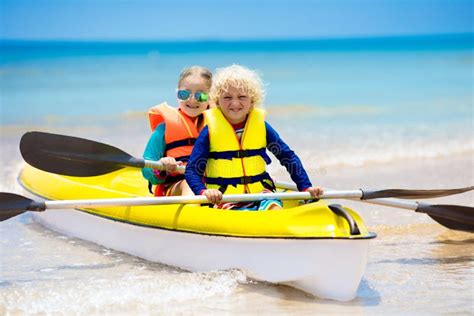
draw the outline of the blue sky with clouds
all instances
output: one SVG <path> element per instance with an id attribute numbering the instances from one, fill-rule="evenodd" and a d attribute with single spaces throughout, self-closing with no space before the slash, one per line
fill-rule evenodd
<path id="1" fill-rule="evenodd" d="M 269 39 L 385 36 L 473 32 L 473 0 L 259 0 L 163 0 L 159 1 L 143 0 L 0 0 L 0 39 L 69 39 L 92 40 L 187 40 L 214 39 Z"/>

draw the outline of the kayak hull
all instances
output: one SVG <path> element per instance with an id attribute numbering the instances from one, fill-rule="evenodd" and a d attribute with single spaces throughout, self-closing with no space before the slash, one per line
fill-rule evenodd
<path id="1" fill-rule="evenodd" d="M 77 210 L 56 210 L 48 212 L 34 213 L 34 219 L 42 225 L 60 233 L 86 240 L 151 261 L 158 262 L 195 272 L 203 272 L 215 270 L 239 269 L 252 279 L 288 285 L 302 290 L 318 297 L 344 301 L 352 300 L 355 296 L 366 265 L 369 239 L 352 240 L 348 239 L 310 238 L 305 239 L 277 238 L 253 238 L 231 237 L 182 232 L 134 225 L 108 219 Z"/>

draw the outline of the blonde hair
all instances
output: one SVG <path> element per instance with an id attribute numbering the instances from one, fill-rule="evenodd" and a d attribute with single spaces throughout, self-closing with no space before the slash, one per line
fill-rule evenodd
<path id="1" fill-rule="evenodd" d="M 178 86 L 181 85 L 182 81 L 187 77 L 193 75 L 197 75 L 203 78 L 205 81 L 207 88 L 210 89 L 212 85 L 212 75 L 211 71 L 204 67 L 200 66 L 192 66 L 184 69 L 182 71 L 179 78 L 178 82 Z"/>
<path id="2" fill-rule="evenodd" d="M 233 64 L 235 65 L 217 69 L 210 92 L 210 100 L 211 104 L 218 106 L 218 102 L 219 96 L 228 91 L 231 86 L 240 90 L 249 95 L 253 107 L 260 107 L 263 102 L 265 94 L 263 86 L 263 82 L 258 73 L 243 66 Z"/>

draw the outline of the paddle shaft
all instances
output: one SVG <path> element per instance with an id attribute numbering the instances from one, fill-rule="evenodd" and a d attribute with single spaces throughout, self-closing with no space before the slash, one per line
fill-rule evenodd
<path id="1" fill-rule="evenodd" d="M 362 195 L 350 197 L 351 196 L 339 197 L 339 198 L 352 200 L 367 203 L 379 205 L 410 210 L 420 213 L 423 213 L 429 216 L 440 224 L 448 228 L 463 231 L 474 232 L 473 217 L 473 210 L 469 207 L 453 205 L 432 205 L 424 203 L 391 198 L 376 198 L 368 200 L 362 199 L 366 194 L 363 190 L 359 190 Z M 287 182 L 278 182 L 277 186 L 282 189 L 295 190 L 297 189 L 295 184 Z"/>
<path id="2" fill-rule="evenodd" d="M 142 159 L 143 165 L 137 167 L 139 167 L 150 168 L 160 170 L 165 170 L 166 168 L 161 162 L 157 161 L 146 160 Z M 185 166 L 184 165 L 180 165 L 178 166 L 177 167 L 177 172 L 184 174 L 185 170 Z M 130 166 L 136 167 L 138 165 L 133 165 L 131 164 Z M 139 159 L 136 160 L 140 161 Z"/>
<path id="3" fill-rule="evenodd" d="M 166 205 L 171 204 L 205 204 L 209 202 L 205 196 L 167 196 L 169 197 L 133 198 L 93 199 L 44 201 L 44 209 L 57 209 L 76 208 L 99 207 L 126 206 Z M 362 190 L 330 190 L 325 192 L 320 198 L 331 199 L 347 199 L 387 206 L 417 211 L 420 204 L 417 202 L 384 198 L 386 199 L 360 200 L 363 193 Z M 313 199 L 308 192 L 284 192 L 282 193 L 242 194 L 233 194 L 223 195 L 222 202 L 248 202 L 266 199 L 297 200 L 308 200 Z M 286 183 L 289 188 L 292 184 Z"/>
<path id="4" fill-rule="evenodd" d="M 209 202 L 205 196 L 171 196 L 167 197 L 135 198 L 92 199 L 44 201 L 44 209 L 59 209 L 76 208 L 99 207 L 122 206 L 136 206 L 155 205 L 178 204 L 205 204 Z M 266 199 L 299 200 L 308 200 L 313 199 L 309 192 L 285 192 L 281 193 L 240 194 L 233 194 L 223 195 L 222 202 L 239 202 L 254 201 Z M 341 198 L 359 198 L 363 193 L 359 190 L 350 190 L 342 191 L 328 191 L 323 194 L 322 198 L 334 199 Z"/>
<path id="5" fill-rule="evenodd" d="M 326 195 L 326 193 L 321 197 L 326 198 L 336 198 L 356 200 L 369 203 L 411 210 L 417 210 L 418 206 L 418 202 L 411 202 L 403 200 L 399 200 L 390 198 L 381 198 L 366 200 L 362 197 L 369 195 L 362 190 L 355 190 L 353 191 L 340 191 L 343 192 L 350 192 L 355 196 L 350 197 L 348 196 L 334 197 Z M 296 184 L 288 182 L 282 181 L 274 181 L 276 187 L 278 188 L 290 190 L 294 191 L 298 191 Z M 165 169 L 164 165 L 156 161 L 144 160 L 143 159 L 143 163 L 146 168 L 151 168 L 161 170 Z M 181 173 L 185 173 L 185 166 L 178 166 L 177 171 Z M 254 199 L 240 199 L 237 201 L 251 201 Z M 231 202 L 231 200 L 223 200 L 223 202 Z M 247 194 L 240 196 L 249 196 Z M 199 203 L 207 203 L 205 202 L 196 202 Z"/>
<path id="6" fill-rule="evenodd" d="M 418 202 L 413 202 L 388 198 L 382 198 L 367 200 L 362 200 L 363 194 L 363 190 L 354 190 L 352 191 L 339 191 L 344 193 L 348 192 L 350 194 L 337 197 L 333 196 L 329 196 L 335 192 L 325 192 L 322 198 L 335 198 L 348 199 L 380 205 L 417 211 L 418 206 Z M 275 186 L 278 188 L 295 191 L 298 191 L 296 184 L 283 181 L 275 181 Z M 160 163 L 156 161 L 143 160 L 143 163 L 146 168 L 151 168 L 160 170 L 164 170 L 164 166 Z M 238 196 L 244 197 L 237 201 L 253 201 L 261 198 L 246 198 L 249 196 L 254 196 L 247 194 L 235 195 L 235 199 Z M 185 166 L 178 166 L 178 172 L 183 173 L 185 172 Z M 284 198 L 274 197 L 280 199 L 294 199 L 288 197 L 290 193 L 286 193 Z M 238 200 L 226 200 L 227 196 L 226 195 L 222 202 L 234 202 Z M 195 202 L 198 203 L 209 203 L 207 202 Z M 297 197 L 296 199 L 302 199 L 304 198 Z M 189 204 L 194 202 L 185 202 Z M 267 193 L 265 198 L 268 198 Z"/>
<path id="7" fill-rule="evenodd" d="M 353 197 L 339 197 L 345 199 L 355 200 L 361 202 L 367 203 L 387 206 L 391 207 L 400 208 L 416 211 L 418 207 L 418 203 L 410 201 L 398 199 L 388 198 L 382 198 L 367 200 L 362 200 L 362 190 L 358 190 L 361 194 L 357 196 Z M 276 181 L 275 184 L 278 188 L 289 190 L 297 190 L 296 185 L 292 183 L 283 181 Z"/>
<path id="8" fill-rule="evenodd" d="M 136 198 L 87 199 L 81 200 L 45 201 L 41 202 L 29 200 L 24 206 L 24 211 L 18 210 L 4 212 L 2 220 L 18 215 L 27 210 L 34 211 L 43 211 L 49 209 L 66 209 L 119 206 L 138 206 L 153 205 L 176 204 L 207 204 L 209 200 L 204 196 L 170 196 L 172 197 Z M 472 208 L 460 206 L 432 205 L 416 202 L 400 201 L 388 199 L 378 199 L 373 202 L 379 204 L 412 210 L 418 212 L 425 213 L 441 224 L 449 228 L 473 232 L 474 230 L 472 214 Z M 305 200 L 312 199 L 311 195 L 307 192 L 283 192 L 281 193 L 241 194 L 223 195 L 222 202 L 253 201 L 267 199 L 298 200 Z M 321 198 L 332 199 L 359 199 L 363 194 L 362 190 L 351 190 L 347 191 L 326 191 Z"/>
<path id="9" fill-rule="evenodd" d="M 355 190 L 351 191 L 340 191 L 349 194 L 337 197 L 331 195 L 335 192 L 325 192 L 322 198 L 335 198 L 348 199 L 380 205 L 411 210 L 416 211 L 418 208 L 418 203 L 404 200 L 400 200 L 389 198 L 382 198 L 367 200 L 362 200 L 363 192 L 362 190 Z M 297 186 L 293 183 L 281 181 L 275 181 L 276 188 L 298 191 Z M 151 168 L 161 170 L 165 169 L 163 165 L 157 161 L 143 160 L 143 162 L 146 168 Z M 248 196 L 254 196 L 255 194 L 235 195 L 235 198 L 243 197 L 237 201 L 253 201 L 261 198 L 252 198 L 247 199 Z M 293 198 L 289 196 L 294 193 L 285 193 L 285 198 L 274 197 L 280 199 L 293 199 Z M 229 195 L 223 197 L 223 202 L 234 202 L 238 200 L 227 200 Z M 178 166 L 178 172 L 184 173 L 185 169 L 185 166 Z M 294 199 L 302 199 L 299 195 L 295 195 L 299 197 Z M 201 204 L 206 202 L 195 202 Z M 265 198 L 269 198 L 267 193 Z M 185 202 L 189 204 L 194 202 Z"/>
<path id="10" fill-rule="evenodd" d="M 136 206 L 170 204 L 207 204 L 207 198 L 203 196 L 180 196 L 145 198 L 138 197 L 132 198 L 118 198 L 82 200 L 42 201 L 35 201 L 23 196 L 11 193 L 3 192 L 0 195 L 0 221 L 8 220 L 10 218 L 21 214 L 27 211 L 41 212 L 47 209 L 70 209 L 100 207 L 115 206 Z M 452 229 L 469 232 L 474 232 L 474 212 L 472 207 L 453 205 L 433 205 L 422 203 L 403 201 L 393 201 L 390 199 L 377 199 L 374 203 L 408 209 L 427 214 L 433 219 L 445 227 Z M 224 195 L 222 200 L 227 202 L 234 201 L 250 201 L 266 199 L 277 199 L 298 200 L 313 199 L 308 192 L 280 192 L 282 193 L 252 194 Z M 322 196 L 322 198 L 333 199 L 343 198 L 344 199 L 360 199 L 364 194 L 363 190 L 341 191 L 334 191 L 328 190 Z"/>

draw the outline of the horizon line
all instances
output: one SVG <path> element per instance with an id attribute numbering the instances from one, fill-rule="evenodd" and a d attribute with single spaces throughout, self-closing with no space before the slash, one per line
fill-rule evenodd
<path id="1" fill-rule="evenodd" d="M 472 37 L 474 40 L 474 32 L 444 32 L 442 33 L 430 33 L 408 34 L 367 35 L 363 36 L 333 36 L 311 37 L 284 37 L 280 38 L 276 37 L 248 38 L 177 38 L 173 39 L 163 38 L 145 38 L 141 39 L 121 38 L 48 38 L 0 38 L 0 42 L 53 42 L 100 43 L 196 43 L 203 42 L 207 43 L 211 42 L 220 43 L 247 42 L 273 42 L 324 41 L 353 40 L 389 39 L 425 38 L 444 37 Z"/>

